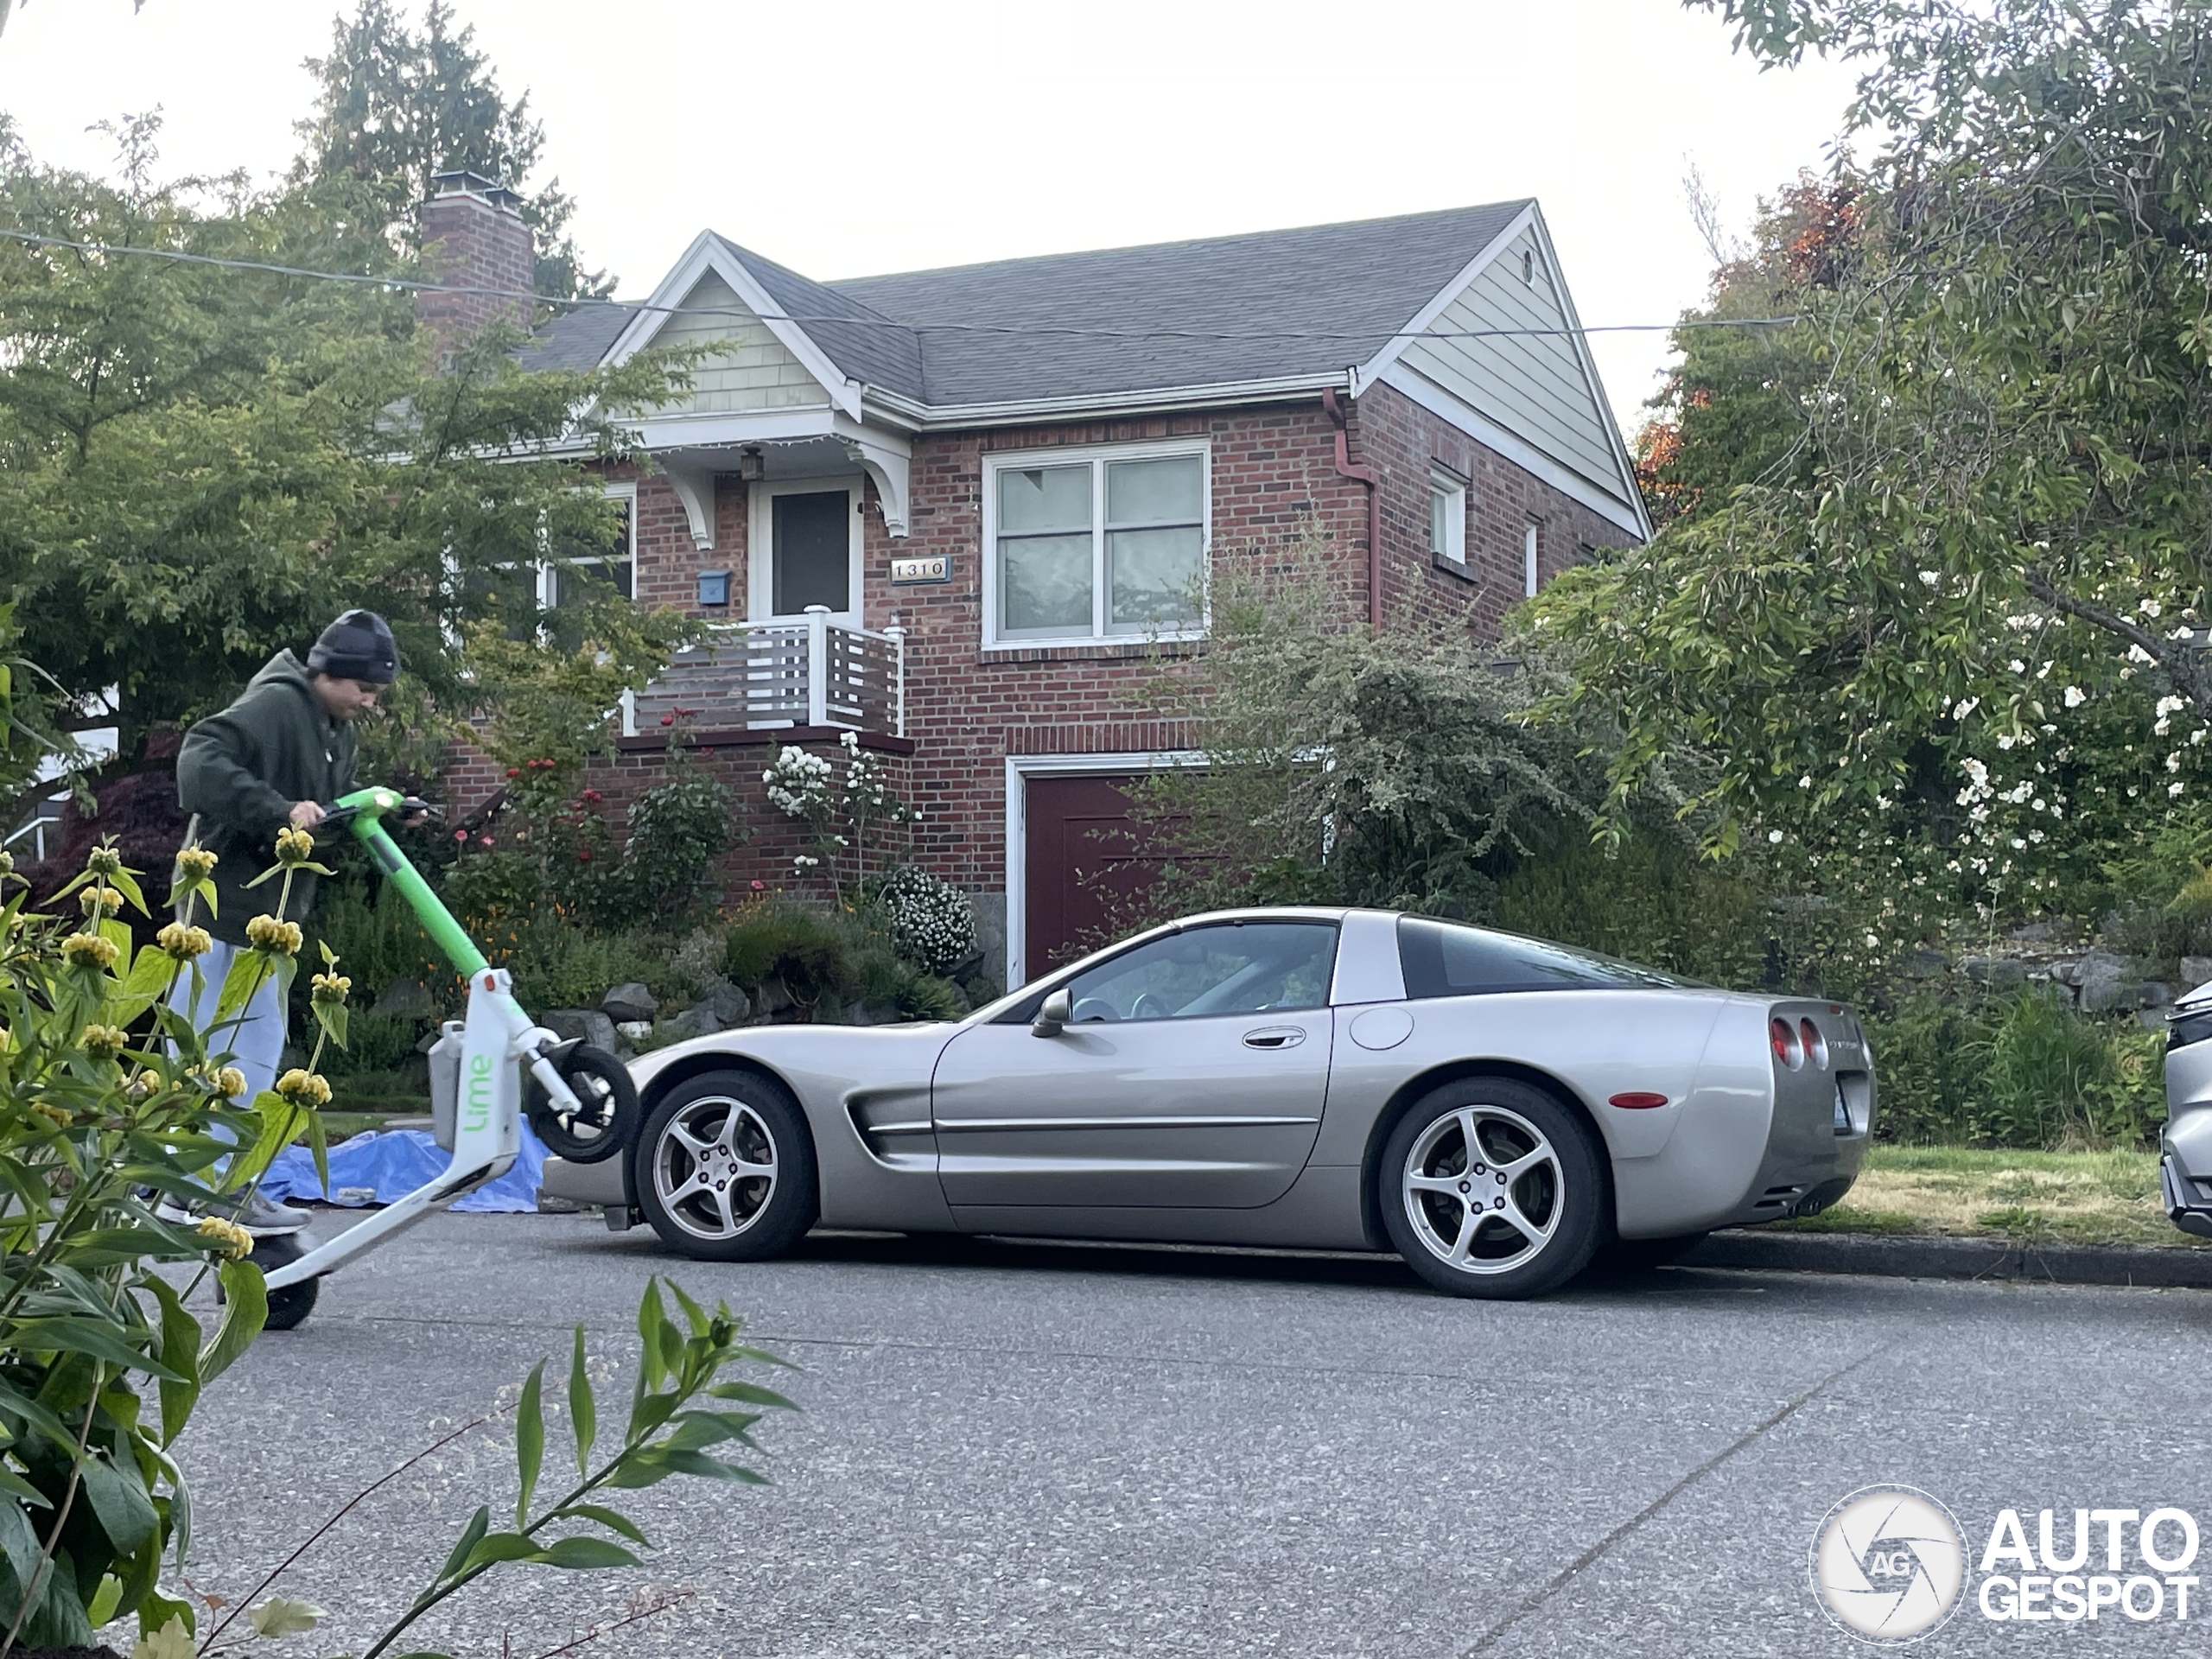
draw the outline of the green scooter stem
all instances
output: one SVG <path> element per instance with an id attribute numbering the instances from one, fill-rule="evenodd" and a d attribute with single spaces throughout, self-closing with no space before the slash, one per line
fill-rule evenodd
<path id="1" fill-rule="evenodd" d="M 405 898 L 430 936 L 463 977 L 469 977 L 486 969 L 487 962 L 469 936 L 398 848 L 381 824 L 381 817 L 403 806 L 403 797 L 390 789 L 372 786 L 341 798 L 334 805 L 353 811 L 352 831 L 369 849 L 379 868 Z"/>

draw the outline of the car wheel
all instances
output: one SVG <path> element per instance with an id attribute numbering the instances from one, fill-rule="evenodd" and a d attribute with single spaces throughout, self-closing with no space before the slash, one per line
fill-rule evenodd
<path id="1" fill-rule="evenodd" d="M 1418 1102 L 1388 1137 L 1378 1171 L 1378 1205 L 1391 1242 L 1410 1267 L 1433 1287 L 1452 1294 L 1496 1299 L 1530 1298 L 1555 1289 L 1583 1268 L 1610 1228 L 1607 1188 L 1592 1136 L 1574 1114 L 1541 1090 L 1507 1079 L 1472 1078 L 1443 1085 Z"/>
<path id="2" fill-rule="evenodd" d="M 732 1071 L 706 1074 L 679 1085 L 652 1113 L 639 1140 L 633 1191 L 647 1221 L 667 1244 L 696 1259 L 724 1262 L 762 1260 L 785 1252 L 810 1230 L 818 1212 L 816 1159 L 804 1116 L 792 1096 L 779 1084 L 754 1071 Z"/>

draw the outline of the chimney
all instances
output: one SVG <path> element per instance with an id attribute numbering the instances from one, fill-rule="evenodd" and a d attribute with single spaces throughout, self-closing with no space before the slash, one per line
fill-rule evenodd
<path id="1" fill-rule="evenodd" d="M 518 213 L 520 198 L 512 191 L 486 177 L 464 169 L 434 174 L 434 194 L 420 207 L 420 220 L 424 264 L 429 279 L 467 289 L 526 295 L 534 290 L 535 254 L 532 232 Z M 494 319 L 504 319 L 527 331 L 532 321 L 532 302 L 483 292 L 416 291 L 415 308 L 417 322 L 435 332 L 448 350 L 458 347 Z"/>

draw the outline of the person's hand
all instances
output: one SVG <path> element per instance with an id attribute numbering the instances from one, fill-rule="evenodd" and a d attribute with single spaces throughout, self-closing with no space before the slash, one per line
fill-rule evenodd
<path id="1" fill-rule="evenodd" d="M 308 800 L 295 803 L 289 815 L 289 823 L 295 827 L 303 830 L 312 830 L 321 823 L 326 816 L 323 808 L 316 802 Z"/>

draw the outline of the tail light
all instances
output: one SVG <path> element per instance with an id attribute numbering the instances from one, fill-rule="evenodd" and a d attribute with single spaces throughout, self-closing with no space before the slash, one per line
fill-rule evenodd
<path id="1" fill-rule="evenodd" d="M 1799 1030 L 1806 1058 L 1820 1070 L 1827 1070 L 1828 1054 L 1825 1039 L 1819 1029 L 1808 1018 L 1800 1021 Z"/>
<path id="2" fill-rule="evenodd" d="M 1801 1069 L 1804 1060 L 1804 1051 L 1796 1029 L 1786 1020 L 1777 1017 L 1770 1020 L 1770 1044 L 1776 1058 L 1787 1068 L 1793 1071 Z"/>

